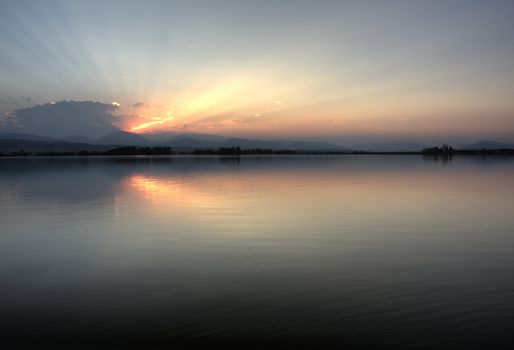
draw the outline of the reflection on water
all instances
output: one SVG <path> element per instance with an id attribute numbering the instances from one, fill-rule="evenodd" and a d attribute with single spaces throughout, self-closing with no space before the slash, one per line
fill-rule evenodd
<path id="1" fill-rule="evenodd" d="M 126 348 L 129 344 L 140 348 L 209 343 L 240 346 L 292 345 L 393 347 L 398 348 L 480 348 L 510 344 L 514 317 L 514 234 L 514 158 L 479 157 L 453 157 L 451 161 L 413 156 L 285 156 L 228 158 L 170 157 L 0 159 L 0 281 L 3 289 L 0 304 L 0 337 L 5 343 L 36 347 L 59 344 Z"/>

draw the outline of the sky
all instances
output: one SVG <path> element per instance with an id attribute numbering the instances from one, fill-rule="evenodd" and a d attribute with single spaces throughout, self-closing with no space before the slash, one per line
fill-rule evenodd
<path id="1" fill-rule="evenodd" d="M 346 1 L 216 1 L 51 1 L 0 0 L 0 132 L 22 132 L 53 136 L 76 134 L 95 136 L 117 129 L 140 133 L 179 132 L 267 138 L 299 138 L 336 141 L 381 140 L 444 141 L 486 138 L 514 142 L 514 0 Z"/>

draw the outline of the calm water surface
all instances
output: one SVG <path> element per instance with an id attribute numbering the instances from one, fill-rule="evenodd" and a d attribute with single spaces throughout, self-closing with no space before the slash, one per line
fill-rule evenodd
<path id="1" fill-rule="evenodd" d="M 124 348 L 128 345 L 143 348 L 208 344 L 264 347 L 270 345 L 360 346 L 382 348 L 511 348 L 514 341 L 514 158 L 454 157 L 451 161 L 413 156 L 285 156 L 253 158 L 60 158 L 0 159 L 0 342 L 13 346 L 41 347 L 60 344 Z"/>

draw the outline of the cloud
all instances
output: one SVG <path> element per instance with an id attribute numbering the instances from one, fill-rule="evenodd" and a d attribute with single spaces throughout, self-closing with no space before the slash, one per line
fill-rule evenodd
<path id="1" fill-rule="evenodd" d="M 60 137 L 67 136 L 73 134 L 82 134 L 87 136 L 96 137 L 118 129 L 112 124 L 121 117 L 111 114 L 119 108 L 111 103 L 105 103 L 90 101 L 62 101 L 43 104 L 28 108 L 16 109 L 7 118 L 3 120 L 0 126 L 0 131 L 5 132 L 12 132 L 36 134 L 45 136 Z"/>

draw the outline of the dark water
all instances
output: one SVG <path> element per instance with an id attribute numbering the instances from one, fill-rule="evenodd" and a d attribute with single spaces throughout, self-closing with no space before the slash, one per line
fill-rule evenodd
<path id="1" fill-rule="evenodd" d="M 354 348 L 459 349 L 512 348 L 514 344 L 514 158 L 454 157 L 451 162 L 416 156 L 294 156 L 253 158 L 73 158 L 0 159 L 0 347 L 43 348 L 53 346 L 103 348 L 178 348 L 196 345 L 232 345 L 240 348 L 297 346 Z"/>

